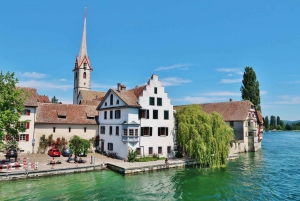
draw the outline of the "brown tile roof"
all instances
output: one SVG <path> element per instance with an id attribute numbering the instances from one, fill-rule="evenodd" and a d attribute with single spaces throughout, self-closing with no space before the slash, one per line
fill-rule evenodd
<path id="1" fill-rule="evenodd" d="M 44 123 L 65 124 L 97 124 L 95 118 L 91 119 L 87 118 L 88 117 L 94 117 L 98 115 L 98 113 L 96 110 L 96 106 L 78 105 L 66 104 L 62 104 L 42 103 L 44 104 L 39 103 L 37 108 L 36 119 L 36 123 Z M 63 116 L 67 117 L 65 118 L 58 118 L 58 115 Z"/>
<path id="2" fill-rule="evenodd" d="M 17 87 L 17 88 L 25 90 L 23 91 L 28 94 L 28 95 L 24 103 L 24 106 L 33 107 L 37 107 L 37 98 L 38 100 L 37 90 L 35 88 L 21 87 Z"/>
<path id="3" fill-rule="evenodd" d="M 262 124 L 264 123 L 264 119 L 260 111 L 257 111 L 258 122 Z"/>
<path id="4" fill-rule="evenodd" d="M 97 100 L 86 100 L 82 99 L 79 104 L 80 105 L 89 105 L 98 106 L 99 105 L 101 101 L 104 97 L 100 97 L 102 98 L 98 98 Z"/>
<path id="5" fill-rule="evenodd" d="M 37 101 L 40 103 L 51 103 L 48 97 L 49 96 L 43 95 L 38 95 L 38 97 Z"/>
<path id="6" fill-rule="evenodd" d="M 142 93 L 145 89 L 146 85 L 142 85 L 144 86 L 137 86 L 134 88 L 129 90 L 129 91 L 133 91 L 136 97 L 138 98 Z"/>
<path id="7" fill-rule="evenodd" d="M 94 100 L 105 96 L 106 92 L 95 91 L 81 90 L 80 91 L 81 96 L 82 94 L 82 99 L 87 100 Z"/>
<path id="8" fill-rule="evenodd" d="M 134 90 L 120 90 L 120 91 L 113 89 L 110 90 L 112 91 L 123 101 L 124 101 L 125 104 L 130 107 L 140 107 L 140 106 L 137 101 L 138 99 L 138 98 Z"/>
<path id="9" fill-rule="evenodd" d="M 222 116 L 224 121 L 245 121 L 248 115 L 249 110 L 253 104 L 250 101 L 246 100 L 244 101 L 240 101 L 224 102 L 216 103 L 198 104 L 202 107 L 203 111 L 209 114 L 213 113 L 214 111 L 218 113 Z M 176 109 L 181 106 L 174 106 L 175 111 Z"/>

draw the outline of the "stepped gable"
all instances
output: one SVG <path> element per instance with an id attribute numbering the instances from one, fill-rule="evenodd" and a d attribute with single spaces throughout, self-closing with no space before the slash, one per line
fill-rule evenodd
<path id="1" fill-rule="evenodd" d="M 37 108 L 36 119 L 36 123 L 57 124 L 84 124 L 95 125 L 97 124 L 96 119 L 95 117 L 98 116 L 98 112 L 96 110 L 96 106 L 82 105 L 65 104 L 61 104 L 43 103 L 44 104 L 39 103 Z"/>
<path id="2" fill-rule="evenodd" d="M 106 92 L 94 91 L 84 90 L 80 90 L 80 93 L 82 97 L 82 99 L 87 100 L 97 100 L 101 98 L 101 101 L 102 99 L 106 94 Z"/>
<path id="3" fill-rule="evenodd" d="M 218 113 L 222 116 L 224 121 L 243 121 L 247 118 L 249 110 L 253 104 L 248 100 L 244 100 L 246 101 L 236 101 L 224 102 L 216 103 L 198 104 L 202 107 L 203 111 L 209 114 L 213 113 L 214 111 Z"/>
<path id="4" fill-rule="evenodd" d="M 24 106 L 31 107 L 37 107 L 37 104 L 38 96 L 36 88 L 22 87 L 16 87 L 19 89 L 25 90 L 23 91 L 28 95 L 25 100 L 24 102 Z"/>
<path id="5" fill-rule="evenodd" d="M 38 97 L 37 102 L 42 103 L 51 103 L 48 97 L 49 96 L 43 95 L 38 95 Z"/>

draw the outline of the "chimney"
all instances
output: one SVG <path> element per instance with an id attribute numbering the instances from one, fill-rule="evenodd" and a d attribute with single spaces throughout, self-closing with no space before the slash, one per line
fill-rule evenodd
<path id="1" fill-rule="evenodd" d="M 229 101 L 232 102 L 232 98 L 230 98 Z"/>
<path id="2" fill-rule="evenodd" d="M 120 91 L 121 91 L 121 83 L 118 83 L 117 86 L 117 90 Z"/>
<path id="3" fill-rule="evenodd" d="M 121 84 L 122 83 L 118 83 L 117 89 L 118 91 L 125 90 L 126 90 L 126 86 Z"/>

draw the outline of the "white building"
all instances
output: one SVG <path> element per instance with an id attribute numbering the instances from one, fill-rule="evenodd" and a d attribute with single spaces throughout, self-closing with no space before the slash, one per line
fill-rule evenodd
<path id="1" fill-rule="evenodd" d="M 153 75 L 146 85 L 127 90 L 124 85 L 118 84 L 117 90 L 111 89 L 108 91 L 97 108 L 99 111 L 99 132 L 100 140 L 99 149 L 102 151 L 111 151 L 117 153 L 118 158 L 126 158 L 129 149 L 136 150 L 139 156 L 146 156 L 156 154 L 166 157 L 174 157 L 174 152 L 173 151 L 175 138 L 173 112 L 173 107 L 157 75 Z"/>

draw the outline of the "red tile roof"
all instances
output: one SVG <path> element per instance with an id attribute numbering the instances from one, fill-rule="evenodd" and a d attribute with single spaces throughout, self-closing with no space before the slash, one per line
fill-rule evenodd
<path id="1" fill-rule="evenodd" d="M 110 90 L 112 91 L 123 101 L 124 101 L 125 104 L 130 107 L 140 107 L 140 106 L 137 101 L 137 97 L 134 90 L 120 90 L 120 91 L 113 89 Z"/>
<path id="2" fill-rule="evenodd" d="M 82 99 L 79 104 L 80 105 L 89 105 L 98 106 L 99 104 L 103 98 L 102 96 L 101 98 L 99 98 L 96 100 L 86 100 Z"/>
<path id="3" fill-rule="evenodd" d="M 28 96 L 26 98 L 24 104 L 24 106 L 31 107 L 37 107 L 37 98 L 38 100 L 37 90 L 34 88 L 22 87 L 18 87 L 16 88 L 23 89 L 25 93 L 27 93 Z"/>
<path id="4" fill-rule="evenodd" d="M 78 105 L 66 104 L 62 104 L 42 103 L 44 104 L 39 103 L 37 108 L 36 119 L 36 123 L 43 123 L 64 124 L 92 124 L 96 125 L 97 124 L 95 118 L 91 119 L 89 118 L 93 117 L 98 116 L 98 112 L 96 110 L 96 106 Z M 58 116 L 62 116 L 59 119 Z"/>
<path id="5" fill-rule="evenodd" d="M 214 111 L 218 113 L 222 116 L 224 121 L 245 121 L 247 118 L 249 110 L 253 104 L 250 101 L 247 100 L 243 101 L 238 101 L 226 102 L 214 103 L 198 104 L 202 107 L 203 111 L 209 114 L 213 113 Z M 176 109 L 181 106 L 174 106 L 175 111 Z"/>
<path id="6" fill-rule="evenodd" d="M 40 103 L 51 103 L 48 97 L 49 96 L 43 95 L 38 95 L 38 100 L 36 100 Z"/>
<path id="7" fill-rule="evenodd" d="M 81 90 L 80 91 L 81 96 L 82 94 L 82 99 L 87 100 L 95 100 L 105 96 L 106 92 L 95 91 Z"/>

